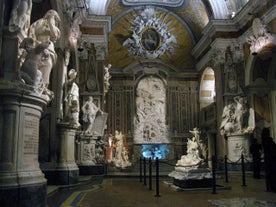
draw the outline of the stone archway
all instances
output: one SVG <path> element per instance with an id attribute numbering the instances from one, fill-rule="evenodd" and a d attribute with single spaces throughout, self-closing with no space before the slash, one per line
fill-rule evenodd
<path id="1" fill-rule="evenodd" d="M 215 101 L 216 92 L 215 91 L 215 77 L 214 70 L 211 68 L 209 67 L 205 69 L 202 75 L 201 81 L 200 84 L 200 93 L 199 97 L 200 101 L 200 109 L 201 109 L 209 105 Z"/>
<path id="2" fill-rule="evenodd" d="M 272 83 L 274 83 L 276 78 L 275 74 L 276 62 L 276 55 L 271 52 L 267 51 L 261 51 L 260 53 L 254 56 L 250 55 L 246 70 L 246 85 L 251 104 L 255 112 L 255 122 L 256 120 L 255 136 L 259 138 L 261 134 L 261 130 L 265 127 L 269 127 L 271 132 L 271 136 L 275 138 L 276 130 L 275 122 L 276 120 L 276 109 L 275 105 L 276 95 L 276 85 Z"/>

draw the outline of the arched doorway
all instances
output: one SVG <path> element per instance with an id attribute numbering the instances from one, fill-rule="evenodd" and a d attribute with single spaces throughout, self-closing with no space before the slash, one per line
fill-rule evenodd
<path id="1" fill-rule="evenodd" d="M 201 109 L 209 105 L 215 101 L 216 92 L 215 91 L 215 76 L 214 71 L 212 68 L 208 67 L 203 72 L 200 84 L 200 93 L 199 97 L 200 103 L 200 109 Z"/>
<path id="2" fill-rule="evenodd" d="M 271 136 L 275 138 L 276 129 L 275 125 L 276 117 L 276 83 L 275 85 L 276 77 L 276 55 L 273 53 L 268 51 L 264 51 L 254 56 L 250 56 L 248 66 L 250 66 L 248 75 L 247 80 L 248 96 L 251 100 L 251 104 L 255 112 L 255 123 L 256 121 L 255 136 L 260 139 L 261 132 L 264 127 L 269 127 L 271 132 Z"/>

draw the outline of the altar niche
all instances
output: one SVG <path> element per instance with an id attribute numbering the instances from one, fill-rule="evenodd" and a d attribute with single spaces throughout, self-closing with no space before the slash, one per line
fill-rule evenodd
<path id="1" fill-rule="evenodd" d="M 166 90 L 164 82 L 160 78 L 152 76 L 148 76 L 140 80 L 137 86 L 136 93 L 136 113 L 134 119 L 134 144 L 160 144 L 169 143 L 168 132 L 168 127 L 166 124 Z"/>

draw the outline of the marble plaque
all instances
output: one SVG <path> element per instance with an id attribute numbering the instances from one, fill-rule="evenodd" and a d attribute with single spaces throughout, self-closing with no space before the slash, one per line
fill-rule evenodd
<path id="1" fill-rule="evenodd" d="M 38 154 L 38 146 L 39 128 L 39 116 L 29 113 L 25 113 L 24 128 L 24 132 L 23 139 L 24 137 L 23 148 L 23 154 Z"/>

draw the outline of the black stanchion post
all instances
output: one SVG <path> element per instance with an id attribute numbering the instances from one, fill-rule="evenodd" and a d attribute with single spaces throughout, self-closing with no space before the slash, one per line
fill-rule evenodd
<path id="1" fill-rule="evenodd" d="M 139 171 L 140 173 L 139 174 L 140 182 L 142 182 L 142 157 L 140 157 L 139 162 L 139 166 L 140 170 Z"/>
<path id="2" fill-rule="evenodd" d="M 212 194 L 217 194 L 216 189 L 216 157 L 214 154 L 212 157 L 212 176 L 213 180 L 212 185 Z"/>
<path id="3" fill-rule="evenodd" d="M 152 190 L 152 160 L 153 159 L 149 158 L 149 190 Z"/>
<path id="4" fill-rule="evenodd" d="M 243 182 L 242 186 L 246 186 L 245 175 L 245 167 L 244 163 L 245 165 L 244 160 L 244 156 L 245 155 L 241 154 L 241 163 L 242 167 L 241 165 L 242 171 L 242 184 Z"/>
<path id="5" fill-rule="evenodd" d="M 228 167 L 227 158 L 228 160 L 227 155 L 225 155 L 225 160 L 224 158 L 225 166 L 225 182 L 228 183 Z"/>
<path id="6" fill-rule="evenodd" d="M 156 193 L 155 197 L 160 197 L 159 186 L 159 160 L 157 156 L 156 159 Z"/>
<path id="7" fill-rule="evenodd" d="M 146 158 L 143 159 L 143 163 L 144 177 L 144 185 L 146 185 Z"/>

